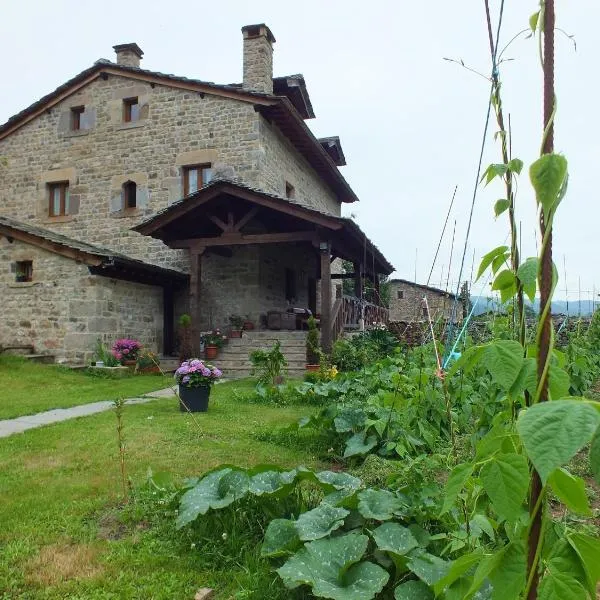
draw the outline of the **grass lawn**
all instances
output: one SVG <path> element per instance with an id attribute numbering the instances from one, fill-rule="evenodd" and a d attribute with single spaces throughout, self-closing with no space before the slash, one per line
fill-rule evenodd
<path id="1" fill-rule="evenodd" d="M 196 590 L 206 585 L 217 589 L 217 600 L 287 597 L 252 593 L 256 571 L 241 556 L 237 564 L 221 562 L 204 547 L 192 549 L 174 529 L 173 515 L 152 523 L 123 519 L 115 414 L 110 411 L 0 439 L 0 600 L 34 600 L 125 600 L 192 599 Z M 128 472 L 138 498 L 130 503 L 129 514 L 144 513 L 144 485 L 147 469 L 172 472 L 177 479 L 201 473 L 223 462 L 248 466 L 260 463 L 319 466 L 315 450 L 286 438 L 269 437 L 269 432 L 313 411 L 307 406 L 276 407 L 244 403 L 234 398 L 234 389 L 249 390 L 251 382 L 223 382 L 212 389 L 209 412 L 192 416 L 179 412 L 176 398 L 125 407 L 124 426 Z M 79 395 L 73 382 L 86 376 L 59 372 L 56 380 L 66 377 L 64 384 L 47 381 L 56 399 L 60 389 L 71 389 L 72 398 Z M 134 382 L 94 381 L 89 384 L 109 386 L 96 399 L 122 393 L 120 387 Z M 2 390 L 13 369 L 2 371 Z M 16 393 L 27 396 L 24 386 Z M 45 401 L 44 409 L 56 403 Z M 91 401 L 93 388 L 86 397 Z"/>
<path id="2" fill-rule="evenodd" d="M 135 396 L 166 387 L 173 384 L 172 376 L 148 375 L 139 375 L 118 379 L 111 379 L 92 375 L 79 371 L 74 371 L 64 367 L 36 364 L 18 357 L 0 356 L 0 420 L 14 418 L 57 408 L 66 408 L 71 406 L 105 400 L 113 400 L 121 396 L 126 398 Z"/>

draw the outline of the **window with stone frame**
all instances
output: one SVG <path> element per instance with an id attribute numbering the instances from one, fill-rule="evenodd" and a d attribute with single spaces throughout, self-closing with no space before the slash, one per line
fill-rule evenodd
<path id="1" fill-rule="evenodd" d="M 78 131 L 82 129 L 82 116 L 85 111 L 85 106 L 77 106 L 70 109 L 70 129 L 73 131 Z"/>
<path id="2" fill-rule="evenodd" d="M 49 217 L 65 216 L 69 214 L 69 182 L 64 181 L 62 182 L 53 182 L 48 184 L 49 202 Z"/>
<path id="3" fill-rule="evenodd" d="M 201 164 L 199 165 L 195 165 L 185 166 L 183 169 L 183 193 L 185 197 L 195 192 L 211 181 L 212 177 L 212 173 L 211 164 Z"/>
<path id="4" fill-rule="evenodd" d="M 402 290 L 398 290 L 397 293 L 397 299 L 401 300 L 404 299 L 404 291 Z"/>
<path id="5" fill-rule="evenodd" d="M 128 209 L 133 209 L 137 208 L 137 186 L 135 182 L 131 181 L 128 181 L 123 184 L 121 191 L 122 207 L 124 210 Z"/>
<path id="6" fill-rule="evenodd" d="M 25 260 L 23 261 L 17 261 L 15 267 L 15 282 L 31 282 L 33 279 L 33 264 L 31 260 Z"/>
<path id="7" fill-rule="evenodd" d="M 138 97 L 134 97 L 130 98 L 123 99 L 123 121 L 127 123 L 128 122 L 135 122 L 140 120 L 140 106 Z"/>

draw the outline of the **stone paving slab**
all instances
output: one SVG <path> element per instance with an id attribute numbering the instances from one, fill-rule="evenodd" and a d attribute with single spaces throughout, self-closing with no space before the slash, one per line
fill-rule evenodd
<path id="1" fill-rule="evenodd" d="M 71 419 L 94 414 L 108 410 L 114 407 L 113 401 L 101 401 L 62 409 L 54 409 L 40 413 L 6 420 L 0 420 L 0 438 L 7 437 L 16 433 L 21 433 L 27 430 Z M 175 396 L 176 387 L 170 387 L 145 394 L 143 397 L 132 398 L 124 400 L 128 404 L 140 404 L 150 402 L 157 399 Z"/>

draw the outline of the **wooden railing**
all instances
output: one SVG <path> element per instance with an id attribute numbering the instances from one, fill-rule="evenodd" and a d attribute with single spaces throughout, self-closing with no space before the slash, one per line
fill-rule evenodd
<path id="1" fill-rule="evenodd" d="M 345 330 L 359 329 L 360 325 L 360 320 L 363 315 L 364 309 L 364 324 L 365 330 L 373 328 L 376 325 L 389 323 L 389 309 L 364 301 L 352 296 L 342 296 L 342 298 L 337 298 L 332 308 L 332 314 L 331 318 L 332 328 L 332 342 L 334 342 L 342 335 Z"/>

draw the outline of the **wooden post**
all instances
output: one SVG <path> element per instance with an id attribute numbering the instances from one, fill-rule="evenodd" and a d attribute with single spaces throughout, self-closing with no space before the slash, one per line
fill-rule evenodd
<path id="1" fill-rule="evenodd" d="M 354 294 L 356 298 L 362 299 L 363 291 L 363 264 L 356 262 L 354 262 L 353 265 L 355 275 L 354 282 Z"/>
<path id="2" fill-rule="evenodd" d="M 322 348 L 325 353 L 330 353 L 332 345 L 332 325 L 331 321 L 332 299 L 331 276 L 331 248 L 329 242 L 321 242 L 319 246 L 321 270 L 321 342 Z"/>
<path id="3" fill-rule="evenodd" d="M 190 250 L 191 266 L 189 288 L 189 304 L 190 314 L 192 321 L 192 347 L 195 355 L 199 357 L 200 349 L 200 342 L 201 302 L 202 256 L 204 252 L 204 247 L 192 247 Z"/>
<path id="4" fill-rule="evenodd" d="M 174 352 L 174 311 L 173 288 L 166 284 L 163 288 L 163 352 L 165 356 L 171 356 Z"/>
<path id="5" fill-rule="evenodd" d="M 373 281 L 374 285 L 374 302 L 372 302 L 378 306 L 383 306 L 380 293 L 380 281 L 378 273 L 374 273 L 374 277 Z"/>

